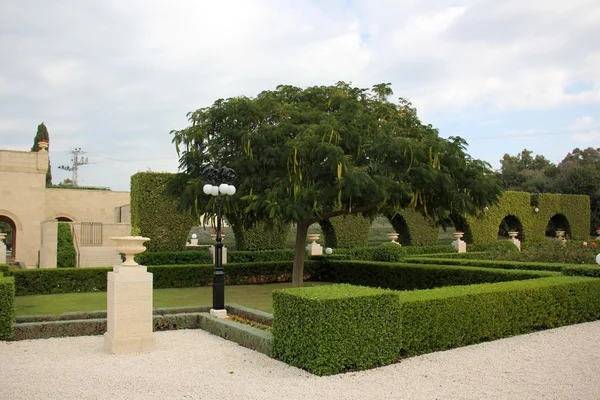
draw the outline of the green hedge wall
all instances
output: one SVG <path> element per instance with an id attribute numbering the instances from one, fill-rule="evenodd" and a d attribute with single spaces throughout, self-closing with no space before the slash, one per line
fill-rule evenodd
<path id="1" fill-rule="evenodd" d="M 481 259 L 469 259 L 424 257 L 411 257 L 404 259 L 404 262 L 418 264 L 451 265 L 457 266 L 478 267 L 488 268 L 511 269 L 547 271 L 553 271 L 560 272 L 569 264 L 553 263 L 531 262 L 508 261 Z"/>
<path id="2" fill-rule="evenodd" d="M 413 291 L 391 292 L 375 289 L 344 286 L 325 286 L 277 291 L 273 293 L 274 309 L 274 352 L 282 361 L 320 375 L 333 374 L 353 369 L 373 367 L 393 362 L 401 357 L 442 350 L 550 328 L 600 319 L 600 279 L 557 276 L 539 279 Z"/>
<path id="3" fill-rule="evenodd" d="M 364 217 L 361 215 L 343 215 L 319 222 L 325 237 L 325 246 L 335 248 L 348 248 L 364 246 L 368 246 L 369 233 L 372 222 L 370 218 Z"/>
<path id="4" fill-rule="evenodd" d="M 600 266 L 593 266 L 575 265 L 573 266 L 568 266 L 563 268 L 562 273 L 568 276 L 584 276 L 591 277 L 600 278 Z"/>
<path id="5" fill-rule="evenodd" d="M 148 252 L 142 253 L 136 256 L 136 261 L 141 265 L 170 265 L 193 264 L 213 264 L 212 256 L 207 248 L 201 250 L 197 250 L 174 252 Z M 294 249 L 284 249 L 280 250 L 246 251 L 227 250 L 227 259 L 228 263 L 242 263 L 272 261 L 290 261 L 294 259 Z"/>
<path id="6" fill-rule="evenodd" d="M 589 222 L 590 212 L 589 197 L 584 195 L 544 194 L 537 195 L 539 204 L 532 206 L 531 202 L 531 194 L 524 192 L 505 191 L 501 197 L 499 203 L 490 207 L 486 212 L 473 216 L 466 216 L 465 220 L 474 242 L 480 245 L 490 244 L 497 240 L 497 236 L 500 224 L 507 215 L 514 215 L 519 221 L 523 229 L 519 234 L 519 240 L 542 241 L 545 237 L 545 230 L 552 217 L 558 214 L 564 215 L 568 220 L 572 238 L 587 238 L 589 234 Z M 539 210 L 537 214 L 534 210 L 536 206 Z"/>
<path id="7" fill-rule="evenodd" d="M 57 266 L 60 268 L 75 268 L 77 265 L 77 255 L 72 236 L 71 225 L 63 222 L 59 222 L 57 230 Z"/>
<path id="8" fill-rule="evenodd" d="M 15 318 L 14 302 L 15 292 L 15 287 L 14 278 L 10 277 L 4 277 L 0 272 L 0 339 L 9 337 L 12 333 L 12 328 Z"/>
<path id="9" fill-rule="evenodd" d="M 167 182 L 174 175 L 169 173 L 141 172 L 131 176 L 131 191 L 130 200 L 132 229 L 139 230 L 140 234 L 151 239 L 145 245 L 149 251 L 175 251 L 185 249 L 186 240 L 192 226 L 198 222 L 188 213 L 177 210 L 177 200 L 168 199 L 164 194 Z"/>
<path id="10" fill-rule="evenodd" d="M 8 273 L 15 279 L 16 296 L 26 295 L 106 291 L 107 275 L 113 268 L 92 268 L 60 269 L 42 269 L 12 270 Z M 224 266 L 226 284 L 232 285 L 245 284 L 283 282 L 290 281 L 293 265 L 293 261 L 276 261 L 274 262 L 240 263 L 229 263 Z M 162 288 L 206 286 L 212 284 L 214 269 L 213 264 L 199 265 L 172 265 L 148 266 L 147 271 L 153 274 L 153 285 L 155 289 Z M 306 261 L 304 267 L 305 275 L 310 278 L 316 275 L 320 266 L 318 262 Z"/>
<path id="11" fill-rule="evenodd" d="M 253 251 L 268 250 L 285 249 L 287 237 L 291 227 L 290 223 L 285 223 L 278 219 L 272 219 L 268 221 L 260 221 L 255 223 L 250 227 L 244 227 L 242 223 L 235 223 L 233 219 L 229 219 L 235 236 L 236 249 L 244 251 Z"/>
<path id="12" fill-rule="evenodd" d="M 427 289 L 446 286 L 479 284 L 489 282 L 498 282 L 539 278 L 540 277 L 558 275 L 554 272 L 494 269 L 495 268 L 467 267 L 417 264 L 372 262 L 364 261 L 329 260 L 324 262 L 322 267 L 317 272 L 316 280 L 328 282 L 342 283 L 399 290 Z"/>
<path id="13" fill-rule="evenodd" d="M 420 246 L 425 245 L 433 245 L 437 243 L 439 232 L 438 226 L 430 219 L 425 217 L 411 208 L 402 209 L 395 215 L 387 215 L 389 221 L 399 234 L 399 242 L 403 244 L 408 244 Z"/>
<path id="14" fill-rule="evenodd" d="M 397 295 L 390 291 L 346 285 L 331 285 L 289 290 L 277 290 L 273 292 L 274 311 L 273 332 L 274 337 L 273 348 L 274 356 L 291 365 L 305 369 L 317 375 L 330 375 L 344 370 L 364 368 L 388 364 L 397 359 L 399 344 L 396 324 L 399 309 Z"/>

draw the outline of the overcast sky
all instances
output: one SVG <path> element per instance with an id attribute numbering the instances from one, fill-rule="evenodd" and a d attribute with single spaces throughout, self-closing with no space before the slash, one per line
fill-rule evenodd
<path id="1" fill-rule="evenodd" d="M 54 184 L 71 175 L 57 166 L 71 164 L 70 148 L 78 147 L 86 151 L 90 164 L 80 167 L 80 185 L 110 187 L 114 190 L 129 190 L 130 175 L 143 170 L 176 172 L 178 161 L 169 131 L 187 127 L 187 112 L 211 105 L 216 99 L 242 95 L 251 96 L 284 83 L 300 86 L 329 85 L 341 80 L 366 88 L 378 83 L 391 82 L 395 97 L 408 98 L 418 110 L 422 121 L 439 128 L 441 136 L 462 136 L 469 144 L 468 153 L 497 167 L 504 153 L 514 155 L 526 148 L 557 163 L 575 147 L 600 147 L 600 0 L 457 0 L 453 1 L 331 0 L 260 1 L 192 0 L 3 0 L 0 5 L 0 148 L 29 151 L 38 124 L 44 122 L 49 130 Z"/>

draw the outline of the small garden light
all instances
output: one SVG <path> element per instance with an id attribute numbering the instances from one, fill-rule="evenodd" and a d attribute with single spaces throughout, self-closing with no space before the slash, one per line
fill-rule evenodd
<path id="1" fill-rule="evenodd" d="M 332 248 L 328 247 L 327 247 L 325 251 L 327 255 L 328 253 L 328 255 L 332 254 Z"/>

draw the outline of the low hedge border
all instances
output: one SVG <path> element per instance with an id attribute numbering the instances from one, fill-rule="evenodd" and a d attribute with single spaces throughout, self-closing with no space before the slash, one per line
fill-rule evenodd
<path id="1" fill-rule="evenodd" d="M 437 351 L 560 326 L 596 320 L 600 318 L 600 279 L 580 277 L 553 276 L 539 279 L 413 291 L 396 292 L 370 288 L 358 288 L 346 285 L 323 286 L 307 288 L 274 291 L 274 354 L 283 361 L 318 375 L 328 375 L 358 368 L 368 368 L 390 363 L 402 357 Z"/>
<path id="2" fill-rule="evenodd" d="M 4 277 L 0 271 L 0 338 L 5 338 L 11 336 L 11 328 L 15 319 L 14 301 L 15 293 L 15 285 L 14 278 L 10 277 Z"/>
<path id="3" fill-rule="evenodd" d="M 363 261 L 336 261 L 332 260 L 325 263 L 319 270 L 317 280 L 322 281 L 392 289 L 401 290 L 430 289 L 436 287 L 466 285 L 530 279 L 559 275 L 555 272 L 543 271 L 509 270 L 493 268 L 471 267 L 409 263 L 390 263 Z"/>
<path id="4" fill-rule="evenodd" d="M 11 270 L 7 274 L 15 278 L 16 296 L 27 295 L 106 291 L 107 273 L 112 271 L 112 266 L 108 268 L 86 268 Z M 224 265 L 225 277 L 226 284 L 231 285 L 282 282 L 290 281 L 293 267 L 293 261 L 281 261 L 277 262 L 229 263 Z M 176 288 L 206 286 L 212 283 L 215 267 L 211 264 L 203 265 L 176 265 L 148 266 L 147 271 L 153 274 L 153 285 L 154 289 L 163 288 Z M 306 276 L 311 277 L 315 274 L 319 264 L 314 261 L 306 261 L 304 269 Z"/>
<path id="5" fill-rule="evenodd" d="M 202 264 L 213 264 L 212 257 L 208 247 L 197 250 L 175 251 L 169 252 L 145 252 L 134 257 L 139 264 L 148 266 L 163 265 Z M 228 250 L 227 255 L 227 261 L 230 263 L 244 263 L 261 262 L 284 261 L 293 261 L 294 257 L 294 249 L 282 249 L 280 250 L 244 251 Z"/>
<path id="6" fill-rule="evenodd" d="M 560 272 L 569 264 L 555 263 L 531 262 L 512 261 L 492 260 L 476 260 L 452 258 L 415 257 L 414 257 L 404 259 L 405 262 L 423 264 L 448 265 L 489 268 L 510 269 L 530 270 L 541 271 L 553 271 Z"/>
<path id="7" fill-rule="evenodd" d="M 582 266 L 576 265 L 578 266 L 568 266 L 563 269 L 562 273 L 567 276 L 582 276 L 600 278 L 600 266 L 588 266 L 580 265 Z"/>
<path id="8" fill-rule="evenodd" d="M 220 337 L 233 341 L 242 346 L 262 353 L 268 356 L 272 356 L 272 344 L 273 336 L 271 332 L 266 331 L 244 324 L 224 319 L 220 319 L 213 316 L 208 313 L 199 313 L 199 326 L 200 328 Z"/>

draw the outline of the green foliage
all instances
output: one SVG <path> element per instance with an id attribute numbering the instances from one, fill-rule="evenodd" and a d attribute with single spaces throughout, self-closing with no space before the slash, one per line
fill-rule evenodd
<path id="1" fill-rule="evenodd" d="M 568 223 L 569 227 L 563 227 L 572 238 L 588 238 L 589 204 L 589 197 L 581 195 L 539 194 L 533 197 L 529 193 L 505 191 L 497 204 L 490 206 L 488 210 L 475 216 L 466 216 L 464 220 L 470 233 L 473 243 L 480 245 L 488 245 L 493 243 L 497 240 L 500 227 L 507 216 L 511 216 L 512 221 L 518 221 L 522 228 L 518 237 L 522 241 L 541 241 L 545 239 L 546 228 L 553 217 L 562 216 Z M 536 206 L 539 211 L 534 212 Z M 537 204 L 532 207 L 532 202 Z"/>
<path id="2" fill-rule="evenodd" d="M 399 294 L 402 312 L 399 333 L 402 337 L 402 354 L 407 356 L 442 350 L 525 333 L 541 329 L 546 329 L 593 320 L 600 318 L 600 279 L 552 277 L 551 278 L 464 287 L 451 287 L 424 291 L 408 292 Z"/>
<path id="3" fill-rule="evenodd" d="M 380 245 L 376 247 L 372 254 L 372 261 L 391 262 L 399 262 L 404 258 L 405 254 L 403 247 L 396 243 L 388 242 Z"/>
<path id="4" fill-rule="evenodd" d="M 475 267 L 509 269 L 529 270 L 544 271 L 553 271 L 560 272 L 569 265 L 546 262 L 534 262 L 490 260 L 487 253 L 481 253 L 481 259 L 462 259 L 458 257 L 448 258 L 448 255 L 444 254 L 439 255 L 440 258 L 434 257 L 414 257 L 406 258 L 404 261 L 408 263 L 441 265 Z"/>
<path id="5" fill-rule="evenodd" d="M 12 333 L 12 328 L 15 318 L 14 302 L 15 292 L 15 287 L 14 278 L 10 277 L 4 277 L 0 272 L 0 339 L 9 337 Z"/>
<path id="6" fill-rule="evenodd" d="M 433 245 L 437 242 L 439 230 L 437 226 L 432 219 L 426 217 L 410 208 L 398 209 L 397 213 L 388 215 L 388 219 L 396 231 L 400 235 L 398 241 L 403 245 L 415 245 L 419 246 L 428 245 Z"/>
<path id="7" fill-rule="evenodd" d="M 30 152 L 37 152 L 41 149 L 38 144 L 40 141 L 44 141 L 48 142 L 48 146 L 47 151 L 50 152 L 49 138 L 49 134 L 47 129 L 43 122 L 37 127 L 36 135 L 34 138 L 34 142 Z M 48 162 L 48 170 L 46 176 L 46 186 L 48 187 L 52 186 L 52 178 L 50 160 Z"/>
<path id="8" fill-rule="evenodd" d="M 131 176 L 131 226 L 140 230 L 142 236 L 151 238 L 145 245 L 149 251 L 175 251 L 184 249 L 187 237 L 191 227 L 195 222 L 189 212 L 178 211 L 176 201 L 168 198 L 164 194 L 167 183 L 173 174 L 165 173 L 141 172 Z"/>
<path id="9" fill-rule="evenodd" d="M 362 260 L 363 261 L 375 261 L 373 257 L 373 252 L 378 248 L 374 246 L 369 247 L 359 247 L 348 249 L 335 249 L 332 255 L 324 256 L 329 259 Z M 402 251 L 406 256 L 415 255 L 435 254 L 442 253 L 450 253 L 455 254 L 452 245 L 434 245 L 432 246 L 401 246 Z"/>
<path id="10" fill-rule="evenodd" d="M 385 290 L 344 285 L 328 285 L 319 287 L 282 290 L 273 291 L 274 312 L 273 331 L 274 339 L 273 348 L 274 356 L 291 365 L 301 368 L 318 375 L 329 375 L 348 370 L 365 368 L 392 363 L 398 358 L 400 342 L 396 333 L 399 307 L 396 293 Z"/>
<path id="11" fill-rule="evenodd" d="M 12 270 L 7 273 L 15 278 L 16 296 L 26 295 L 106 291 L 107 274 L 113 268 L 87 268 L 65 269 L 59 268 L 55 269 L 40 269 Z M 233 285 L 242 285 L 260 283 L 285 282 L 291 280 L 292 261 L 276 261 L 274 262 L 237 263 L 229 263 L 224 266 L 226 284 Z M 148 266 L 148 272 L 153 273 L 153 285 L 154 289 L 165 288 L 176 288 L 206 286 L 212 283 L 214 272 L 213 264 L 203 265 L 172 265 Z M 310 279 L 317 274 L 316 270 L 320 267 L 317 262 L 307 261 L 305 278 Z"/>
<path id="12" fill-rule="evenodd" d="M 288 233 L 291 228 L 290 224 L 286 223 L 279 219 L 271 219 L 267 221 L 259 221 L 249 224 L 232 222 L 236 220 L 230 217 L 230 223 L 235 235 L 236 249 L 241 250 L 250 251 L 269 250 L 284 249 L 286 244 L 286 240 Z"/>
<path id="13" fill-rule="evenodd" d="M 59 222 L 57 230 L 57 264 L 58 268 L 75 268 L 77 265 L 77 255 L 73 240 L 71 229 L 71 225 L 67 223 L 63 223 Z"/>
<path id="14" fill-rule="evenodd" d="M 593 266 L 589 265 L 584 265 L 580 266 L 568 266 L 564 267 L 562 271 L 564 275 L 571 276 L 584 276 L 591 277 L 600 278 L 600 267 L 597 265 Z"/>
<path id="15" fill-rule="evenodd" d="M 368 238 L 369 232 L 372 222 L 372 220 L 361 215 L 342 215 L 325 220 L 319 221 L 321 228 L 325 235 L 325 246 L 335 248 L 350 248 L 368 245 Z"/>
<path id="16" fill-rule="evenodd" d="M 278 217 L 287 222 L 296 222 L 301 233 L 297 236 L 294 283 L 301 274 L 305 240 L 304 230 L 314 222 L 327 220 L 340 215 L 365 213 L 369 216 L 408 207 L 429 215 L 435 220 L 446 217 L 448 212 L 472 213 L 494 203 L 500 194 L 500 188 L 487 164 L 471 158 L 466 152 L 466 142 L 459 137 L 441 138 L 435 128 L 420 121 L 413 106 L 402 98 L 398 104 L 387 101 L 379 85 L 372 90 L 353 87 L 343 81 L 331 86 L 317 86 L 304 89 L 287 85 L 278 86 L 275 90 L 263 91 L 254 98 L 240 97 L 216 100 L 212 106 L 189 113 L 190 126 L 171 133 L 180 158 L 180 173 L 174 181 L 172 193 L 180 196 L 182 204 L 188 209 L 205 209 L 211 205 L 202 191 L 205 180 L 202 169 L 216 160 L 238 172 L 236 195 L 224 204 L 228 218 L 241 206 L 235 202 L 241 198 L 247 205 L 246 218 L 257 219 Z"/>
<path id="17" fill-rule="evenodd" d="M 507 282 L 404 292 L 387 292 L 377 289 L 359 288 L 343 285 L 296 289 L 274 292 L 274 352 L 282 361 L 320 375 L 338 373 L 350 369 L 371 367 L 393 362 L 401 356 L 409 356 L 448 349 L 549 328 L 600 319 L 600 279 L 556 276 L 532 280 Z"/>
<path id="18" fill-rule="evenodd" d="M 137 255 L 135 259 L 141 265 L 170 265 L 193 264 L 213 264 L 212 257 L 207 247 L 201 250 L 197 250 L 178 252 L 146 252 Z M 292 261 L 295 253 L 290 249 L 283 249 L 281 250 L 247 251 L 228 250 L 227 255 L 227 261 L 230 263 L 244 263 L 259 262 L 282 261 Z"/>
<path id="19" fill-rule="evenodd" d="M 447 286 L 479 284 L 480 283 L 530 279 L 555 275 L 555 272 L 514 270 L 508 270 L 489 268 L 417 264 L 372 262 L 364 261 L 326 260 L 322 265 L 316 278 L 321 281 L 341 283 L 348 283 L 356 285 L 387 288 L 397 290 L 405 290 L 426 289 Z"/>

